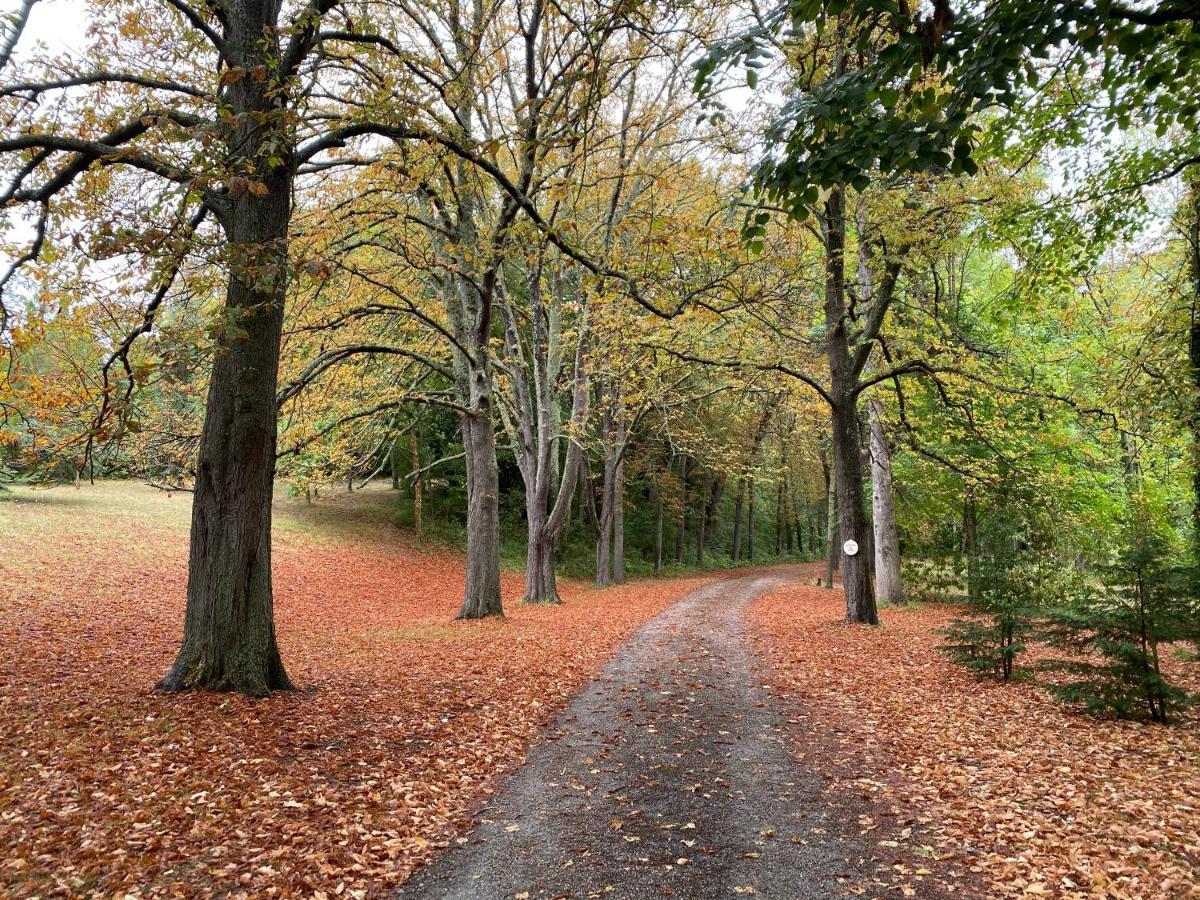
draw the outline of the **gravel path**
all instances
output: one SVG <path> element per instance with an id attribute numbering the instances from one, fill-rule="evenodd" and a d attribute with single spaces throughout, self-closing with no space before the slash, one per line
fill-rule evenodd
<path id="1" fill-rule="evenodd" d="M 821 777 L 793 759 L 787 717 L 763 686 L 743 623 L 743 610 L 754 597 L 788 579 L 774 572 L 727 580 L 696 591 L 638 631 L 563 714 L 546 739 L 531 749 L 527 763 L 512 775 L 466 839 L 412 879 L 400 894 L 406 898 L 643 898 L 672 896 L 694 900 L 742 895 L 772 898 L 830 897 L 841 894 L 839 881 L 852 876 L 862 855 L 853 840 L 838 836 L 857 833 L 853 810 L 836 810 L 820 798 Z"/>

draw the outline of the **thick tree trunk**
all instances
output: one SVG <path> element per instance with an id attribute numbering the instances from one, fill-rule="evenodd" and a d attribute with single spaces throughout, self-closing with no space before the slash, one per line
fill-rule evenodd
<path id="1" fill-rule="evenodd" d="M 878 401 L 870 400 L 868 406 L 870 425 L 870 452 L 872 475 L 872 490 L 876 594 L 876 601 L 882 604 L 896 605 L 903 602 L 899 547 L 894 505 L 890 452 L 882 424 Z"/>
<path id="2" fill-rule="evenodd" d="M 262 190 L 239 193 L 220 215 L 230 253 L 225 316 L 231 326 L 221 333 L 213 364 L 200 443 L 191 524 L 188 583 L 183 639 L 175 663 L 157 686 L 170 691 L 198 688 L 235 691 L 254 696 L 291 687 L 276 642 L 271 574 L 271 504 L 275 466 L 278 369 L 287 280 L 288 231 L 291 212 L 292 174 L 287 127 L 278 105 L 284 101 L 271 81 L 245 78 L 227 86 L 222 97 L 230 112 L 225 140 L 234 158 L 256 163 Z M 228 4 L 225 31 L 226 57 L 230 66 L 243 66 L 245 71 L 272 67 L 278 59 L 276 3 L 244 2 Z M 284 157 L 281 165 L 266 167 L 263 149 L 268 142 L 277 143 L 272 155 Z"/>
<path id="3" fill-rule="evenodd" d="M 560 603 L 554 569 L 555 543 L 546 526 L 546 515 L 540 515 L 533 507 L 529 507 L 527 538 L 526 585 L 523 603 Z"/>
<path id="4" fill-rule="evenodd" d="M 710 489 L 711 477 L 701 482 L 699 494 L 701 505 L 696 537 L 696 563 L 698 567 L 702 567 L 704 563 L 704 557 L 709 521 L 707 498 Z"/>
<path id="5" fill-rule="evenodd" d="M 494 430 L 488 407 L 485 400 L 480 410 L 460 415 L 467 479 L 467 564 L 464 600 L 458 619 L 472 619 L 503 614 L 501 595 L 499 551 L 499 481 Z"/>
<path id="6" fill-rule="evenodd" d="M 828 332 L 827 349 L 830 376 L 829 397 L 831 406 L 832 456 L 841 541 L 855 540 L 861 548 L 868 543 L 869 524 L 866 514 L 862 480 L 861 444 L 857 402 L 857 374 L 849 350 L 845 296 L 845 222 L 843 189 L 835 186 L 825 203 L 824 229 L 826 266 L 825 294 L 825 315 Z M 868 561 L 864 553 L 848 554 L 843 551 L 841 555 L 842 582 L 846 603 L 846 618 L 850 623 L 878 624 L 878 615 L 871 583 Z"/>
<path id="7" fill-rule="evenodd" d="M 870 578 L 869 562 L 867 558 L 870 525 L 865 514 L 865 499 L 862 484 L 861 459 L 857 411 L 852 398 L 835 404 L 832 417 L 833 433 L 833 455 L 840 543 L 855 539 L 861 550 L 851 556 L 841 548 L 840 560 L 843 590 L 846 596 L 847 622 L 878 625 L 878 616 Z"/>

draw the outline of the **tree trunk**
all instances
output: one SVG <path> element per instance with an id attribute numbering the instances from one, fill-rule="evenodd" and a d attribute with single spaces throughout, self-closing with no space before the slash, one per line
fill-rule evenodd
<path id="1" fill-rule="evenodd" d="M 547 517 L 533 506 L 527 505 L 528 517 L 526 575 L 526 586 L 523 602 L 556 604 L 562 602 L 558 594 L 554 566 L 555 542 L 547 528 Z"/>
<path id="2" fill-rule="evenodd" d="M 782 495 L 782 480 L 777 480 L 776 484 L 775 513 L 774 523 L 775 529 L 775 557 L 782 555 L 783 546 L 781 517 Z"/>
<path id="3" fill-rule="evenodd" d="M 281 112 L 288 101 L 269 80 L 242 79 L 227 86 L 222 99 L 231 112 L 224 135 L 234 169 L 239 161 L 256 164 L 263 189 L 234 195 L 220 217 L 230 255 L 225 314 L 231 325 L 217 340 L 199 449 L 191 522 L 189 569 L 183 638 L 177 659 L 157 686 L 172 691 L 196 688 L 237 691 L 254 697 L 291 686 L 282 663 L 274 629 L 271 571 L 271 506 L 275 466 L 278 369 L 287 282 L 288 244 L 293 175 L 288 126 Z M 227 5 L 225 53 L 228 64 L 249 71 L 274 65 L 278 59 L 277 4 L 235 3 Z M 266 144 L 284 161 L 273 167 L 264 166 Z"/>
<path id="4" fill-rule="evenodd" d="M 418 540 L 423 540 L 423 475 L 421 471 L 420 440 L 419 432 L 414 425 L 411 435 L 411 457 L 413 488 L 413 509 L 414 527 Z"/>
<path id="5" fill-rule="evenodd" d="M 401 489 L 400 454 L 400 445 L 401 437 L 397 434 L 393 439 L 391 443 L 389 458 L 389 465 L 391 477 L 391 485 L 393 490 L 398 491 Z"/>
<path id="6" fill-rule="evenodd" d="M 615 467 L 606 459 L 601 498 L 601 505 L 599 517 L 599 531 L 596 544 L 595 573 L 595 582 L 597 586 L 606 587 L 611 583 L 612 561 L 612 541 L 614 525 L 615 481 Z"/>
<path id="7" fill-rule="evenodd" d="M 831 470 L 826 473 L 826 511 L 827 515 L 826 530 L 826 572 L 825 585 L 828 589 L 833 587 L 833 578 L 840 552 L 839 543 L 839 527 L 837 517 L 836 488 L 834 482 L 834 477 Z"/>
<path id="8" fill-rule="evenodd" d="M 741 478 L 738 483 L 738 492 L 735 500 L 732 545 L 732 551 L 731 556 L 734 563 L 739 562 L 741 558 L 743 535 L 743 511 L 745 499 L 746 485 L 745 479 Z"/>
<path id="9" fill-rule="evenodd" d="M 840 186 L 832 189 L 825 203 L 824 229 L 826 274 L 825 287 L 825 318 L 828 331 L 827 352 L 830 375 L 829 397 L 831 410 L 832 456 L 841 541 L 855 540 L 860 546 L 867 544 L 869 528 L 863 491 L 860 432 L 857 408 L 857 375 L 849 351 L 845 294 L 845 223 L 843 190 Z M 868 561 L 863 553 L 846 554 L 843 549 L 841 563 L 847 622 L 877 625 L 878 615 L 870 578 Z"/>
<path id="10" fill-rule="evenodd" d="M 701 506 L 696 536 L 696 563 L 698 567 L 702 567 L 704 563 L 704 557 L 709 519 L 707 498 L 711 482 L 711 477 L 702 481 L 699 493 Z"/>
<path id="11" fill-rule="evenodd" d="M 616 466 L 614 490 L 613 526 L 612 579 L 615 584 L 620 585 L 625 584 L 624 533 L 624 507 L 625 485 L 623 453 Z"/>
<path id="12" fill-rule="evenodd" d="M 801 513 L 801 505 L 797 494 L 790 495 L 791 505 L 791 509 L 796 537 L 797 548 L 797 552 L 799 556 L 803 557 L 805 550 L 805 540 L 803 524 L 803 519 Z"/>
<path id="13" fill-rule="evenodd" d="M 1196 564 L 1200 564 L 1200 173 L 1191 172 L 1188 179 L 1187 246 L 1190 280 L 1189 358 L 1193 388 L 1190 413 L 1192 434 L 1193 540 L 1193 551 Z"/>
<path id="14" fill-rule="evenodd" d="M 494 430 L 486 399 L 480 398 L 481 409 L 460 415 L 467 479 L 467 564 L 464 600 L 458 619 L 473 619 L 503 614 L 501 596 L 499 552 L 499 515 L 498 508 L 499 482 Z"/>
<path id="15" fill-rule="evenodd" d="M 677 518 L 675 536 L 675 561 L 677 565 L 682 565 L 684 561 L 684 552 L 688 498 L 688 457 L 684 455 L 681 459 L 681 469 L 680 473 L 681 483 L 681 502 L 679 514 Z"/>
<path id="16" fill-rule="evenodd" d="M 655 574 L 659 575 L 663 572 L 664 502 L 660 492 L 655 488 L 654 495 L 656 510 L 655 547 Z"/>
<path id="17" fill-rule="evenodd" d="M 748 484 L 747 536 L 747 557 L 748 561 L 753 562 L 755 553 L 755 485 L 754 478 L 750 477 Z"/>
<path id="18" fill-rule="evenodd" d="M 783 475 L 780 498 L 780 514 L 784 531 L 786 549 L 789 556 L 793 554 L 794 546 L 791 510 L 791 497 L 790 474 L 785 471 Z"/>
<path id="19" fill-rule="evenodd" d="M 979 600 L 981 595 L 978 573 L 978 561 L 979 555 L 977 513 L 974 495 L 968 486 L 964 497 L 962 542 L 964 554 L 966 558 L 968 599 L 974 602 Z"/>
<path id="20" fill-rule="evenodd" d="M 869 400 L 868 407 L 870 426 L 870 454 L 872 474 L 872 491 L 876 592 L 876 601 L 882 604 L 897 605 L 903 602 L 898 535 L 895 516 L 890 454 L 880 415 L 880 407 L 877 401 Z"/>

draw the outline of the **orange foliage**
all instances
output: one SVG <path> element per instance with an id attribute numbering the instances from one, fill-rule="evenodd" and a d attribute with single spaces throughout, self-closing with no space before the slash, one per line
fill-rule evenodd
<path id="1" fill-rule="evenodd" d="M 796 586 L 759 599 L 752 612 L 760 646 L 772 664 L 774 686 L 794 702 L 806 725 L 833 738 L 845 758 L 863 752 L 861 766 L 841 772 L 833 791 L 860 790 L 912 818 L 909 851 L 943 860 L 962 860 L 991 883 L 991 895 L 1134 898 L 1200 897 L 1200 723 L 1194 716 L 1178 727 L 1098 720 L 1071 713 L 1035 685 L 988 682 L 947 661 L 937 649 L 937 633 L 957 611 L 947 608 L 884 610 L 882 629 L 845 625 L 841 593 Z M 1200 688 L 1198 666 L 1171 660 L 1172 676 Z"/>
<path id="2" fill-rule="evenodd" d="M 505 576 L 506 620 L 454 623 L 462 588 L 462 561 L 451 552 L 418 552 L 388 525 L 356 524 L 351 533 L 276 528 L 276 616 L 285 663 L 300 692 L 256 702 L 225 694 L 162 695 L 151 688 L 173 660 L 181 632 L 186 570 L 186 499 L 140 490 L 125 508 L 106 509 L 102 520 L 79 508 L 72 489 L 56 489 L 45 500 L 0 504 L 0 836 L 0 885 L 18 894 L 199 895 L 229 891 L 254 896 L 366 895 L 395 885 L 448 840 L 546 722 L 634 629 L 704 580 L 636 583 L 603 592 L 565 583 L 563 608 L 521 607 L 521 580 Z M 164 505 L 179 513 L 167 519 L 156 512 Z"/>

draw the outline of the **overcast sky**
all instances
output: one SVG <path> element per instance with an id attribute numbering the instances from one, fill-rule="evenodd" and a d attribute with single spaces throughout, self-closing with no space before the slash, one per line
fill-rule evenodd
<path id="1" fill-rule="evenodd" d="M 52 53 L 79 49 L 83 46 L 88 19 L 87 4 L 81 0 L 41 0 L 34 8 L 18 49 L 18 55 L 23 51 L 28 52 L 35 42 L 43 42 Z M 16 10 L 20 5 L 19 0 L 0 0 L 0 9 L 6 15 Z"/>

